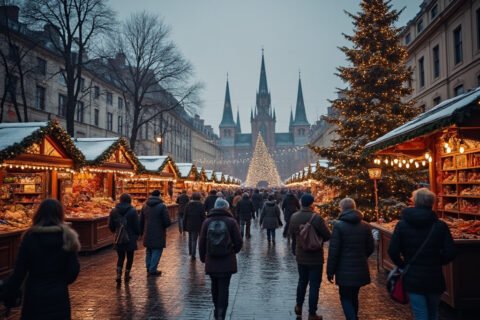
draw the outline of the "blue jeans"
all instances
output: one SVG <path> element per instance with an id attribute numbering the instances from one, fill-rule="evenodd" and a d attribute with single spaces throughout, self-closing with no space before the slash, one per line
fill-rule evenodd
<path id="1" fill-rule="evenodd" d="M 319 295 L 320 286 L 322 279 L 323 265 L 315 265 L 311 266 L 298 264 L 299 281 L 298 281 L 296 302 L 298 306 L 302 306 L 305 299 L 305 296 L 308 283 L 309 285 L 309 314 L 316 314 Z"/>
<path id="2" fill-rule="evenodd" d="M 267 237 L 268 241 L 273 240 L 271 241 L 275 241 L 275 229 L 267 229 Z"/>
<path id="3" fill-rule="evenodd" d="M 341 303 L 346 319 L 347 320 L 358 320 L 358 311 L 359 307 L 358 296 L 360 288 L 361 287 L 339 286 L 339 291 Z"/>
<path id="4" fill-rule="evenodd" d="M 161 249 L 156 249 L 146 248 L 146 264 L 147 272 L 152 273 L 156 273 L 157 269 L 161 256 L 163 252 L 163 248 Z"/>
<path id="5" fill-rule="evenodd" d="M 438 320 L 438 311 L 441 295 L 442 294 L 420 294 L 416 293 L 408 292 L 408 297 L 409 295 L 411 309 L 415 320 Z"/>

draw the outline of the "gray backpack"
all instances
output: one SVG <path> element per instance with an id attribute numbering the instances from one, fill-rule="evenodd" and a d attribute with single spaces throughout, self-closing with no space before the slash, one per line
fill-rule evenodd
<path id="1" fill-rule="evenodd" d="M 219 220 L 214 220 L 209 223 L 207 231 L 207 254 L 214 257 L 219 257 L 229 255 L 232 251 L 233 245 L 231 239 L 229 230 L 227 225 L 224 220 L 217 219 Z"/>

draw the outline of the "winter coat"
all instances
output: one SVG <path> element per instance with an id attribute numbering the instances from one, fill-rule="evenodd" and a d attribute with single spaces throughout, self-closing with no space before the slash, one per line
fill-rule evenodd
<path id="1" fill-rule="evenodd" d="M 262 228 L 269 229 L 275 229 L 282 225 L 280 218 L 280 210 L 275 201 L 266 201 L 261 212 L 260 219 L 260 225 L 264 227 Z"/>
<path id="2" fill-rule="evenodd" d="M 168 210 L 163 201 L 163 200 L 158 197 L 151 196 L 146 202 L 142 209 L 140 220 L 141 235 L 143 235 L 143 244 L 146 248 L 153 249 L 162 249 L 166 247 L 166 230 L 171 224 Z"/>
<path id="3" fill-rule="evenodd" d="M 185 210 L 186 205 L 188 204 L 190 200 L 187 194 L 182 193 L 181 195 L 177 197 L 176 202 L 179 205 L 178 210 L 178 215 L 180 218 L 183 217 Z"/>
<path id="4" fill-rule="evenodd" d="M 205 212 L 208 214 L 210 210 L 214 208 L 214 205 L 217 199 L 217 196 L 215 195 L 209 195 L 205 200 L 204 204 L 205 208 Z"/>
<path id="5" fill-rule="evenodd" d="M 238 219 L 242 221 L 250 221 L 252 218 L 253 213 L 254 215 L 255 209 L 253 203 L 248 197 L 242 197 L 242 199 L 237 203 L 236 210 Z"/>
<path id="6" fill-rule="evenodd" d="M 263 200 L 263 196 L 259 193 L 253 193 L 252 198 L 252 202 L 255 208 L 255 210 L 258 210 L 262 208 L 263 206 L 264 201 Z"/>
<path id="7" fill-rule="evenodd" d="M 429 240 L 421 252 L 409 267 L 408 271 L 404 276 L 404 285 L 407 292 L 411 292 L 423 294 L 434 293 L 442 293 L 445 289 L 445 282 L 442 270 L 442 266 L 452 261 L 455 256 L 455 246 L 449 228 L 444 222 L 439 220 L 434 212 L 430 208 L 424 207 L 410 207 L 403 210 L 401 214 L 401 219 L 396 226 L 389 245 L 388 253 L 393 262 L 400 268 L 404 268 L 410 261 L 427 237 L 433 225 L 433 232 Z"/>
<path id="8" fill-rule="evenodd" d="M 284 213 L 284 219 L 286 223 L 288 223 L 292 215 L 300 209 L 300 203 L 298 199 L 292 194 L 288 193 L 283 201 L 282 205 L 282 209 Z"/>
<path id="9" fill-rule="evenodd" d="M 201 202 L 196 200 L 192 200 L 186 205 L 185 212 L 183 219 L 184 230 L 190 232 L 200 232 L 203 223 L 206 217 L 205 215 L 204 206 Z"/>
<path id="10" fill-rule="evenodd" d="M 56 226 L 34 226 L 25 233 L 21 242 L 14 270 L 7 283 L 5 305 L 13 306 L 17 292 L 26 278 L 21 319 L 49 320 L 54 319 L 71 319 L 71 314 L 68 285 L 74 282 L 79 274 L 80 268 L 77 253 L 80 247 L 77 233 L 66 225 Z"/>
<path id="11" fill-rule="evenodd" d="M 327 266 L 327 275 L 335 275 L 336 285 L 343 286 L 360 287 L 370 283 L 370 278 L 368 262 L 368 257 L 374 252 L 374 242 L 371 230 L 369 225 L 362 221 L 363 216 L 362 213 L 356 210 L 349 210 L 341 214 L 338 219 L 333 228 L 332 236 L 330 239 Z"/>
<path id="12" fill-rule="evenodd" d="M 320 251 L 307 252 L 302 249 L 296 238 L 298 235 L 300 230 L 300 226 L 308 222 L 315 213 L 309 208 L 302 207 L 301 210 L 293 214 L 290 220 L 289 232 L 292 236 L 292 250 L 296 257 L 297 263 L 303 265 L 323 265 L 324 261 L 323 247 Z M 325 223 L 324 219 L 318 215 L 313 219 L 312 224 L 316 231 L 318 236 L 322 237 L 324 241 L 329 241 L 331 234 Z"/>
<path id="13" fill-rule="evenodd" d="M 199 239 L 199 252 L 201 261 L 205 263 L 205 272 L 210 275 L 222 275 L 237 273 L 237 265 L 236 254 L 241 250 L 243 243 L 238 224 L 236 221 L 228 211 L 223 209 L 212 209 L 203 224 L 202 227 Z M 219 257 L 213 257 L 207 254 L 207 236 L 208 226 L 210 222 L 215 220 L 223 220 L 226 224 L 229 230 L 233 248 L 232 252 L 228 255 Z"/>
<path id="14" fill-rule="evenodd" d="M 108 225 L 111 232 L 114 233 L 120 224 L 120 216 L 125 217 L 126 219 L 126 228 L 129 238 L 129 242 L 125 244 L 116 245 L 115 249 L 122 251 L 132 251 L 137 250 L 137 242 L 140 231 L 138 217 L 137 213 L 135 209 L 131 204 L 127 203 L 118 203 L 115 208 L 111 212 L 109 218 Z"/>

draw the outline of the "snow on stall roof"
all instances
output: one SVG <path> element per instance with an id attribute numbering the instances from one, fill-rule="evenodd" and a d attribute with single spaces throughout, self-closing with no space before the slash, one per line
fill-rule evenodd
<path id="1" fill-rule="evenodd" d="M 79 150 L 83 153 L 87 161 L 94 161 L 103 153 L 116 142 L 121 138 L 116 137 L 111 138 L 75 138 L 74 143 Z"/>
<path id="2" fill-rule="evenodd" d="M 192 169 L 193 165 L 192 163 L 176 163 L 177 168 L 179 169 L 181 179 L 182 178 L 187 178 L 189 175 Z"/>
<path id="3" fill-rule="evenodd" d="M 137 158 L 139 159 L 140 163 L 144 166 L 146 170 L 151 171 L 158 171 L 160 167 L 162 167 L 168 158 L 168 156 L 138 156 Z"/>
<path id="4" fill-rule="evenodd" d="M 213 171 L 214 170 L 205 170 L 205 173 L 208 180 L 211 180 L 212 179 Z"/>
<path id="5" fill-rule="evenodd" d="M 371 142 L 366 144 L 366 148 L 369 148 L 394 138 L 408 133 L 446 118 L 452 116 L 454 112 L 467 106 L 474 102 L 480 98 L 480 86 L 478 88 L 453 98 L 444 101 L 435 107 L 421 114 L 412 120 L 393 130 Z"/>
<path id="6" fill-rule="evenodd" d="M 43 127 L 47 127 L 49 122 L 27 122 L 25 123 L 4 123 L 0 124 L 0 150 L 3 150 L 17 143 L 21 143 L 23 140 L 31 135 L 36 131 Z"/>
<path id="7" fill-rule="evenodd" d="M 222 172 L 215 172 L 215 177 L 217 181 L 220 181 L 222 177 Z"/>

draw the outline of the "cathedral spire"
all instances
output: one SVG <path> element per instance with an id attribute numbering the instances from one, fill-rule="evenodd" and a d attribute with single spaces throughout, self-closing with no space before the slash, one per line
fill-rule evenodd
<path id="1" fill-rule="evenodd" d="M 220 124 L 220 127 L 224 127 L 235 126 L 235 123 L 233 119 L 233 114 L 231 104 L 229 88 L 228 73 L 227 75 L 226 90 L 225 97 L 223 113 L 222 120 Z"/>
<path id="2" fill-rule="evenodd" d="M 239 108 L 237 108 L 237 112 L 236 127 L 236 131 L 237 133 L 241 133 L 241 126 L 240 121 Z"/>
<path id="3" fill-rule="evenodd" d="M 293 111 L 291 106 L 290 119 L 289 124 L 289 128 L 290 130 L 292 126 L 294 121 L 293 115 Z"/>
<path id="4" fill-rule="evenodd" d="M 267 94 L 268 92 L 267 80 L 265 66 L 264 55 L 264 51 L 262 47 L 262 51 L 261 70 L 260 75 L 259 88 L 258 92 L 261 94 Z"/>
<path id="5" fill-rule="evenodd" d="M 297 99 L 295 115 L 295 119 L 293 123 L 295 125 L 309 125 L 306 114 L 304 102 L 303 95 L 302 85 L 300 75 L 299 76 L 298 88 Z"/>

